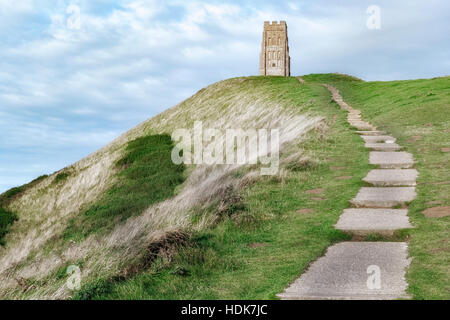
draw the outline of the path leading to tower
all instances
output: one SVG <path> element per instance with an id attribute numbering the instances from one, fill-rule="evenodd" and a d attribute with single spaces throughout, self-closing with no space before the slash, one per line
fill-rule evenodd
<path id="1" fill-rule="evenodd" d="M 348 105 L 333 86 L 323 85 L 331 92 L 333 99 L 342 108 L 348 111 L 348 122 L 364 140 L 366 148 L 370 149 L 370 163 L 376 166 L 363 180 L 368 186 L 361 188 L 355 198 L 350 201 L 350 207 L 343 212 L 335 228 L 354 235 L 361 236 L 372 234 L 391 235 L 397 230 L 413 228 L 409 221 L 407 205 L 416 197 L 415 187 L 418 173 L 414 168 L 414 157 L 409 153 L 402 151 L 402 146 L 396 144 L 396 139 L 385 132 L 379 131 L 371 124 L 362 120 L 361 112 Z M 406 293 L 407 285 L 405 274 L 410 262 L 407 242 L 383 242 L 344 242 L 331 246 L 323 257 L 312 263 L 306 272 L 281 294 L 277 295 L 283 299 L 396 299 L 409 298 Z"/>

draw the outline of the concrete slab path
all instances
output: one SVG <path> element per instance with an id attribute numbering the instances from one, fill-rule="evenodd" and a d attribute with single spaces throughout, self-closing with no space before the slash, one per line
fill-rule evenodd
<path id="1" fill-rule="evenodd" d="M 396 299 L 409 298 L 406 293 L 407 287 L 405 274 L 410 262 L 408 257 L 407 244 L 402 242 L 381 242 L 345 242 L 336 244 L 329 248 L 325 256 L 312 263 L 305 273 L 287 288 L 283 293 L 278 295 L 282 299 Z M 363 187 L 350 203 L 357 208 L 346 208 L 334 228 L 339 230 L 361 236 L 374 233 L 384 235 L 391 235 L 397 230 L 413 228 L 409 220 L 407 209 L 393 209 L 394 206 L 405 206 L 416 198 L 415 188 L 418 172 L 411 168 L 415 165 L 413 157 L 410 153 L 398 151 L 403 147 L 395 143 L 396 139 L 379 130 L 368 122 L 363 121 L 359 110 L 354 109 L 344 101 L 338 91 L 333 86 L 323 85 L 330 91 L 335 102 L 343 109 L 349 112 L 347 119 L 350 125 L 354 127 L 365 142 L 365 147 L 371 150 L 369 162 L 379 168 L 370 171 L 363 181 L 374 187 Z"/>
<path id="2" fill-rule="evenodd" d="M 402 149 L 403 148 L 395 143 L 366 143 L 365 146 L 367 148 L 374 151 L 384 151 L 388 152 L 393 151 L 397 151 Z"/>
<path id="3" fill-rule="evenodd" d="M 384 132 L 386 131 L 382 131 L 373 130 L 369 131 L 355 131 L 362 136 L 378 136 L 387 134 Z"/>
<path id="4" fill-rule="evenodd" d="M 374 169 L 368 173 L 368 175 L 362 180 L 364 181 L 378 187 L 383 187 L 406 186 L 415 186 L 417 185 L 416 181 L 418 176 L 417 170 L 413 169 Z"/>
<path id="5" fill-rule="evenodd" d="M 406 169 L 414 167 L 414 160 L 412 154 L 405 152 L 380 152 L 374 151 L 370 153 L 369 160 L 370 164 L 377 165 L 383 169 L 394 169 L 398 168 L 399 169 L 406 168 Z"/>
<path id="6" fill-rule="evenodd" d="M 278 297 L 285 299 L 295 300 L 342 299 L 356 299 L 375 300 L 409 298 L 406 293 L 407 285 L 405 278 L 406 269 L 410 263 L 408 256 L 406 243 L 398 242 L 343 242 L 329 248 L 325 256 L 312 263 L 308 270 Z M 380 281 L 373 281 L 378 275 Z"/>
<path id="7" fill-rule="evenodd" d="M 361 136 L 362 139 L 365 140 L 366 143 L 370 143 L 385 142 L 393 143 L 396 142 L 396 138 L 386 135 L 381 135 L 379 136 Z"/>
<path id="8" fill-rule="evenodd" d="M 354 206 L 359 207 L 388 208 L 401 205 L 405 205 L 415 199 L 416 196 L 415 187 L 362 187 L 356 197 L 349 202 Z"/>
<path id="9" fill-rule="evenodd" d="M 366 209 L 346 209 L 344 211 L 335 227 L 340 230 L 358 235 L 364 235 L 377 233 L 384 235 L 392 235 L 396 230 L 413 228 L 409 221 L 407 209 L 384 209 L 368 208 Z"/>

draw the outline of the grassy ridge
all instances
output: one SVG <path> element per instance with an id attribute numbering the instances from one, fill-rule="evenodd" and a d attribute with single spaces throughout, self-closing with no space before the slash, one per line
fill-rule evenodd
<path id="1" fill-rule="evenodd" d="M 7 233 L 9 229 L 10 225 L 12 225 L 17 218 L 14 214 L 6 210 L 0 206 L 0 245 L 4 245 L 4 237 Z"/>
<path id="2" fill-rule="evenodd" d="M 206 217 L 218 217 L 210 228 L 192 231 L 190 239 L 182 238 L 183 246 L 172 246 L 178 239 L 166 239 L 156 247 L 157 256 L 150 247 L 138 247 L 139 252 L 152 252 L 151 262 L 124 277 L 118 276 L 132 264 L 126 251 L 118 251 L 121 245 L 128 249 L 136 245 L 122 242 L 107 252 L 102 241 L 92 256 L 79 256 L 63 263 L 46 276 L 26 279 L 26 286 L 15 288 L 12 297 L 45 297 L 63 286 L 67 276 L 65 272 L 69 264 L 79 265 L 83 270 L 96 271 L 82 281 L 82 289 L 73 298 L 85 299 L 272 299 L 297 277 L 332 244 L 349 238 L 332 227 L 362 185 L 362 179 L 371 168 L 368 164 L 368 152 L 359 136 L 346 123 L 346 113 L 330 100 L 329 92 L 318 83 L 329 83 L 339 88 L 347 102 L 362 110 L 364 118 L 395 135 L 416 157 L 420 173 L 419 198 L 411 205 L 410 214 L 417 229 L 401 235 L 411 237 L 410 252 L 414 259 L 408 275 L 411 293 L 417 298 L 449 298 L 448 218 L 425 219 L 421 213 L 429 201 L 437 201 L 448 206 L 448 153 L 442 152 L 441 147 L 448 147 L 448 114 L 442 112 L 449 104 L 448 79 L 379 83 L 366 83 L 356 78 L 340 75 L 315 75 L 304 77 L 308 82 L 302 85 L 294 78 L 270 77 L 256 77 L 228 80 L 206 89 L 174 108 L 131 131 L 130 142 L 119 139 L 115 146 L 121 151 L 110 163 L 116 169 L 112 187 L 79 213 L 70 216 L 69 228 L 63 229 L 37 251 L 39 259 L 30 254 L 22 266 L 39 270 L 41 260 L 64 251 L 67 246 L 82 244 L 90 234 L 99 234 L 99 241 L 127 220 L 145 212 L 150 205 L 173 196 L 186 175 L 185 167 L 172 165 L 170 155 L 173 145 L 168 135 L 148 136 L 149 132 L 168 132 L 179 126 L 189 127 L 195 119 L 201 119 L 213 127 L 218 123 L 245 126 L 247 117 L 253 123 L 268 124 L 252 117 L 262 109 L 281 106 L 277 114 L 296 110 L 326 117 L 325 123 L 298 143 L 296 150 L 304 150 L 300 156 L 281 160 L 283 168 L 279 175 L 242 182 L 239 190 L 231 190 L 223 195 L 222 203 L 211 203 L 207 209 L 196 209 L 191 217 L 194 222 Z M 83 180 L 88 178 L 75 171 L 61 171 L 49 187 L 60 190 L 66 185 L 77 185 L 78 193 L 87 193 Z M 122 264 L 105 271 L 111 253 L 126 257 Z M 23 193 L 23 189 L 12 191 L 11 200 Z M 96 269 L 88 269 L 98 261 L 103 263 Z M 243 170 L 232 173 L 242 177 L 247 172 Z M 92 163 L 96 164 L 104 158 L 93 158 Z M 143 226 L 143 234 L 153 231 Z M 35 294 L 31 288 L 43 290 Z M 268 117 L 275 123 L 276 115 Z M 16 225 L 11 232 L 11 240 L 16 229 Z"/>
<path id="3" fill-rule="evenodd" d="M 254 127 L 269 128 L 278 124 L 286 124 L 284 138 L 289 146 L 303 134 L 319 124 L 321 118 L 303 113 L 320 93 L 312 93 L 310 87 L 299 87 L 297 79 L 284 79 L 272 77 L 252 77 L 225 80 L 209 86 L 183 102 L 159 115 L 144 122 L 119 137 L 107 146 L 53 175 L 11 202 L 10 208 L 17 212 L 19 219 L 7 236 L 8 246 L 0 252 L 0 265 L 5 266 L 0 276 L 8 280 L 0 282 L 0 296 L 4 298 L 24 299 L 69 298 L 75 294 L 65 284 L 66 276 L 63 269 L 73 264 L 82 268 L 82 287 L 99 279 L 113 279 L 117 276 L 135 274 L 134 267 L 142 261 L 148 263 L 147 254 L 154 243 L 158 243 L 167 234 L 178 230 L 181 235 L 186 232 L 202 229 L 215 221 L 216 212 L 202 214 L 201 209 L 192 216 L 194 206 L 217 207 L 226 188 L 237 185 L 250 171 L 259 170 L 251 166 L 235 173 L 232 168 L 196 166 L 186 171 L 187 181 L 172 191 L 175 196 L 164 200 L 164 204 L 155 204 L 126 218 L 128 206 L 135 206 L 131 197 L 118 206 L 107 198 L 113 186 L 125 178 L 117 175 L 118 171 L 129 169 L 126 165 L 116 166 L 117 162 L 127 153 L 125 149 L 130 141 L 155 133 L 170 133 L 177 128 L 191 127 L 195 120 L 202 120 L 205 126 L 212 128 Z M 217 216 L 225 218 L 242 209 L 242 204 L 236 203 L 221 209 Z M 157 184 L 148 189 L 150 201 L 159 187 Z M 123 208 L 115 213 L 108 214 L 109 207 Z M 25 274 L 27 279 L 16 285 L 15 280 Z M 230 194 L 229 200 L 238 199 L 240 195 Z M 162 243 L 162 249 L 168 248 L 173 239 L 168 239 L 168 246 Z M 119 193 L 132 195 L 124 187 Z M 147 168 L 142 171 L 136 170 L 137 179 Z M 302 167 L 305 162 L 290 167 Z M 296 92 L 290 92 L 292 87 L 296 87 Z M 170 154 L 164 159 L 170 162 Z M 103 285 L 99 283 L 96 287 L 100 289 Z M 117 193 L 117 197 L 126 198 Z"/>
<path id="4" fill-rule="evenodd" d="M 84 239 L 93 234 L 100 236 L 113 229 L 117 224 L 126 220 L 130 217 L 140 214 L 151 205 L 164 200 L 174 195 L 177 187 L 185 181 L 184 165 L 175 165 L 171 160 L 171 153 L 174 147 L 170 136 L 162 134 L 160 135 L 149 135 L 132 140 L 126 145 L 124 154 L 116 163 L 116 169 L 114 183 L 101 197 L 78 215 L 69 220 L 68 226 L 63 232 L 62 236 L 55 237 L 45 246 L 41 250 L 45 252 L 54 252 L 63 249 L 77 241 Z M 9 293 L 17 295 L 22 291 L 29 295 L 29 288 L 44 288 L 57 282 L 61 288 L 67 278 L 67 266 L 74 264 L 82 268 L 85 263 L 85 259 L 77 259 L 73 260 L 66 260 L 61 266 L 43 279 L 29 278 L 23 281 L 23 286 Z M 8 226 L 15 222 L 16 216 L 0 208 L 0 239 L 8 230 Z M 51 182 L 52 186 L 65 183 L 71 174 L 71 170 L 63 169 Z M 108 279 L 99 278 L 88 284 L 87 288 L 92 291 L 101 290 L 101 288 L 108 285 Z M 22 194 L 31 184 L 16 189 L 11 192 L 5 194 L 5 200 L 18 195 L 17 189 Z M 88 299 L 89 295 L 83 298 Z"/>
<path id="5" fill-rule="evenodd" d="M 277 89 L 278 99 L 285 99 L 293 108 L 307 102 L 307 111 L 325 116 L 327 120 L 325 125 L 308 136 L 298 147 L 304 150 L 303 156 L 286 165 L 290 169 L 280 177 L 262 179 L 240 190 L 232 199 L 239 203 L 212 228 L 194 233 L 190 241 L 169 259 L 165 256 L 158 258 L 147 271 L 142 272 L 130 279 L 102 285 L 87 287 L 81 296 L 96 299 L 272 299 L 303 272 L 309 263 L 323 254 L 327 247 L 336 242 L 349 239 L 346 235 L 333 228 L 343 210 L 361 186 L 361 180 L 369 169 L 367 152 L 360 138 L 347 125 L 345 120 L 346 114 L 330 101 L 330 96 L 326 89 L 314 84 L 301 85 L 295 78 L 279 78 L 273 77 L 270 84 Z M 321 188 L 318 194 L 310 194 L 305 191 Z M 300 209 L 312 210 L 306 213 Z"/>
<path id="6" fill-rule="evenodd" d="M 175 165 L 171 160 L 171 153 L 174 146 L 169 135 L 151 135 L 136 139 L 128 143 L 125 156 L 116 163 L 119 170 L 115 184 L 107 191 L 101 199 L 92 205 L 88 209 L 71 220 L 63 236 L 66 240 L 73 239 L 83 239 L 93 233 L 104 233 L 110 230 L 117 224 L 135 215 L 139 215 L 144 210 L 153 204 L 174 195 L 175 188 L 184 181 L 184 165 Z"/>
<path id="7" fill-rule="evenodd" d="M 13 199 L 22 195 L 25 191 L 38 183 L 47 177 L 47 175 L 43 175 L 34 180 L 29 183 L 19 187 L 14 187 L 0 195 L 0 246 L 4 246 L 5 244 L 4 238 L 8 231 L 11 225 L 18 219 L 16 215 L 12 212 L 7 209 L 9 204 Z"/>
<path id="8" fill-rule="evenodd" d="M 410 294 L 417 299 L 450 299 L 450 250 L 449 245 L 450 217 L 434 218 L 426 218 L 422 212 L 428 208 L 439 206 L 450 206 L 450 153 L 442 151 L 450 147 L 450 77 L 421 80 L 378 82 L 369 82 L 355 81 L 344 76 L 334 75 L 311 75 L 304 78 L 309 81 L 328 83 L 337 87 L 347 102 L 354 107 L 362 111 L 362 118 L 376 125 L 380 130 L 385 130 L 397 138 L 400 145 L 413 154 L 417 162 L 416 167 L 419 172 L 417 192 L 418 196 L 409 209 L 409 215 L 416 228 L 410 232 L 409 252 L 413 259 L 407 275 Z"/>
<path id="9" fill-rule="evenodd" d="M 9 190 L 0 195 L 0 201 L 3 205 L 7 206 L 15 197 L 19 197 L 21 195 L 27 190 L 43 180 L 49 176 L 47 175 L 42 175 L 29 183 L 21 186 L 12 188 Z"/>

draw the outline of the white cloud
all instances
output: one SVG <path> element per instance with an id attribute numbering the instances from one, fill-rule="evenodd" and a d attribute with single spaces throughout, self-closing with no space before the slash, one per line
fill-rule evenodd
<path id="1" fill-rule="evenodd" d="M 212 56 L 213 52 L 212 50 L 202 47 L 198 46 L 196 47 L 188 47 L 183 49 L 182 52 L 185 57 L 189 59 L 203 59 Z"/>
<path id="2" fill-rule="evenodd" d="M 450 4 L 443 0 L 411 0 L 407 4 L 383 0 L 377 1 L 382 9 L 382 30 L 374 32 L 366 28 L 366 9 L 371 1 L 353 0 L 335 4 L 322 0 L 312 2 L 276 1 L 231 1 L 227 3 L 212 1 L 153 0 L 79 1 L 22 1 L 0 0 L 0 122 L 3 132 L 0 142 L 0 150 L 12 158 L 20 151 L 41 149 L 57 161 L 46 167 L 56 171 L 56 166 L 65 164 L 108 142 L 112 137 L 187 97 L 208 84 L 228 77 L 257 74 L 260 45 L 263 21 L 286 20 L 288 24 L 293 74 L 317 72 L 347 72 L 369 79 L 413 78 L 450 74 L 448 58 L 450 45 L 445 30 L 450 30 L 448 15 Z M 69 3 L 76 3 L 81 8 L 81 30 L 67 29 L 68 16 L 66 9 Z M 45 163 L 47 156 L 34 156 L 25 166 Z M 63 152 L 64 144 L 70 144 L 73 152 L 70 157 Z M 0 169 L 7 164 L 0 158 Z M 0 181 L 5 181 L 1 173 Z"/>
<path id="3" fill-rule="evenodd" d="M 298 8 L 296 4 L 292 2 L 291 2 L 289 3 L 288 4 L 288 5 L 291 10 L 297 11 L 298 9 Z"/>
<path id="4" fill-rule="evenodd" d="M 30 13 L 33 9 L 33 5 L 32 0 L 10 1 L 12 0 L 0 0 L 0 15 L 8 16 L 13 15 L 26 13 Z"/>

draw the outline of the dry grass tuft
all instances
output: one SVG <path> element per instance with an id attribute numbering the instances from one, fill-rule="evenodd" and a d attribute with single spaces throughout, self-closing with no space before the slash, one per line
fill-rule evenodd
<path id="1" fill-rule="evenodd" d="M 52 248 L 55 239 L 60 239 L 70 219 L 99 198 L 114 181 L 116 170 L 115 164 L 123 155 L 127 142 L 146 135 L 166 133 L 170 134 L 177 128 L 192 128 L 195 121 L 203 121 L 204 128 L 280 129 L 281 157 L 280 170 L 274 178 L 283 183 L 286 176 L 286 170 L 301 170 L 315 165 L 313 159 L 299 153 L 291 155 L 298 148 L 298 144 L 310 130 L 321 126 L 322 119 L 303 112 L 302 108 L 288 101 L 277 98 L 277 87 L 259 78 L 238 78 L 220 82 L 200 91 L 192 97 L 161 114 L 139 125 L 95 153 L 71 166 L 64 176 L 57 177 L 58 173 L 44 179 L 10 202 L 9 209 L 18 214 L 19 220 L 14 224 L 6 238 L 7 248 L 0 248 L 0 297 L 12 298 L 62 299 L 71 297 L 72 293 L 64 285 L 65 279 L 54 278 L 54 272 L 70 263 L 82 265 L 82 284 L 100 278 L 127 277 L 145 267 L 158 256 L 169 259 L 178 244 L 186 240 L 190 231 L 203 229 L 215 222 L 218 215 L 231 213 L 240 209 L 240 197 L 234 191 L 261 179 L 259 166 L 235 165 L 198 166 L 189 168 L 190 174 L 176 196 L 151 206 L 140 215 L 132 217 L 116 226 L 110 233 L 100 237 L 93 235 L 83 241 L 67 243 L 62 247 Z M 25 293 L 21 289 L 15 278 L 40 283 Z M 196 212 L 207 212 L 212 205 L 218 205 L 217 215 L 205 214 L 193 224 L 192 216 Z M 240 223 L 253 221 L 251 215 L 240 215 Z"/>

